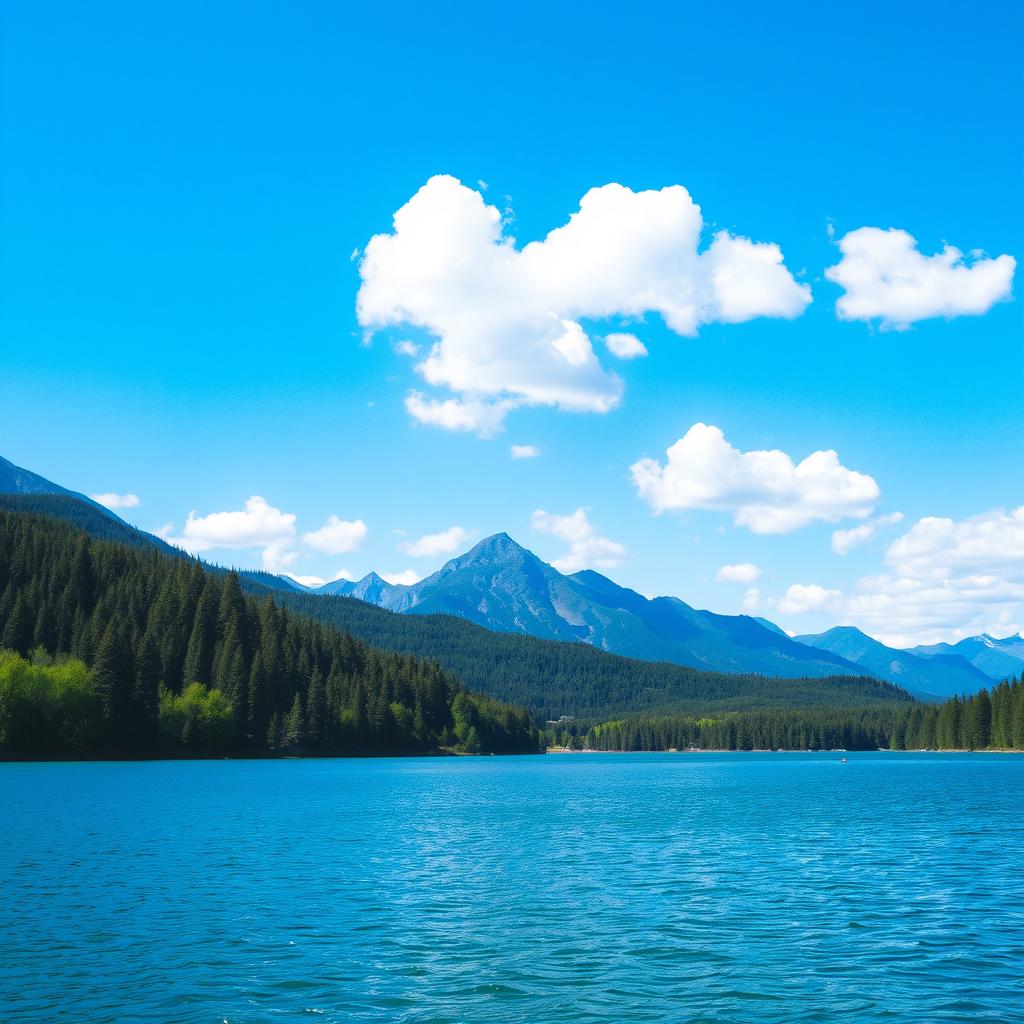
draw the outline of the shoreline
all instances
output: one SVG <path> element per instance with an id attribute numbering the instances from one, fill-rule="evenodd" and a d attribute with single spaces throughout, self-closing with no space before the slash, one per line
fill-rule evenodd
<path id="1" fill-rule="evenodd" d="M 959 748 L 941 749 L 937 748 L 902 750 L 894 750 L 890 748 L 875 748 L 868 750 L 852 750 L 845 748 L 818 749 L 814 750 L 793 749 L 757 748 L 746 750 L 739 750 L 723 748 L 668 748 L 656 750 L 630 751 L 623 750 L 579 749 L 554 746 L 546 748 L 545 753 L 555 755 L 588 754 L 704 754 L 713 753 L 750 754 L 855 754 L 863 753 L 926 754 L 1024 754 L 1024 748 L 989 748 L 975 749 Z"/>

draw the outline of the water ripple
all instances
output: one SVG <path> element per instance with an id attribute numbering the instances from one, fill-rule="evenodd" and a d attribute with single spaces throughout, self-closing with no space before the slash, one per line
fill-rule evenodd
<path id="1" fill-rule="evenodd" d="M 416 1024 L 623 1022 L 726 1024 L 813 1022 L 1024 1022 L 1024 758 L 977 755 L 852 755 L 841 768 L 835 755 L 612 755 L 580 757 L 49 765 L 0 765 L 4 833 L 0 851 L 0 1020 L 241 1024 L 298 1020 Z"/>

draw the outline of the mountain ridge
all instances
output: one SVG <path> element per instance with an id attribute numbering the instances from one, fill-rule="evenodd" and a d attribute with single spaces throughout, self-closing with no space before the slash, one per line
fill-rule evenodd
<path id="1" fill-rule="evenodd" d="M 836 626 L 820 634 L 801 635 L 793 638 L 799 642 L 836 653 L 871 673 L 927 698 L 945 698 L 961 693 L 971 693 L 991 684 L 992 680 L 964 658 L 955 654 L 938 653 L 929 659 L 919 657 L 908 651 L 888 647 L 853 626 Z"/>
<path id="2" fill-rule="evenodd" d="M 694 668 L 731 672 L 755 672 L 770 676 L 824 676 L 863 672 L 859 666 L 829 652 L 819 652 L 748 616 L 726 616 L 693 608 L 675 596 L 647 598 L 591 569 L 564 575 L 503 532 L 482 539 L 468 551 L 449 560 L 436 572 L 410 586 L 386 584 L 375 573 L 351 584 L 327 584 L 317 592 L 350 595 L 402 614 L 451 614 L 498 632 L 520 633 L 542 639 L 588 644 L 604 651 L 641 660 L 665 661 Z"/>

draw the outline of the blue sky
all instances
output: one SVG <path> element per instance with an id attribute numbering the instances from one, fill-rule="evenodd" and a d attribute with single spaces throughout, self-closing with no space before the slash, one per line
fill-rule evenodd
<path id="1" fill-rule="evenodd" d="M 507 11 L 467 5 L 301 5 L 176 5 L 173 13 L 142 5 L 15 4 L 8 10 L 4 75 L 3 324 L 0 347 L 0 454 L 77 490 L 138 495 L 128 520 L 182 538 L 190 511 L 207 558 L 249 566 L 273 562 L 300 576 L 433 571 L 446 557 L 442 540 L 403 550 L 419 538 L 462 527 L 461 540 L 503 530 L 560 565 L 594 564 L 622 583 L 728 613 L 746 607 L 800 633 L 848 620 L 902 644 L 1024 624 L 1020 506 L 1024 505 L 1024 324 L 1007 286 L 977 283 L 997 256 L 1022 257 L 1021 12 L 1006 4 L 974 9 L 969 19 L 926 5 L 862 4 L 855 13 L 818 5 L 702 7 L 521 4 Z M 717 299 L 692 335 L 672 331 L 661 313 L 599 315 L 597 298 L 580 299 L 571 259 L 550 258 L 528 300 L 585 330 L 600 379 L 622 378 L 621 403 L 609 411 L 573 411 L 518 392 L 500 394 L 486 374 L 502 344 L 530 379 L 548 371 L 517 346 L 530 325 L 491 317 L 502 296 L 521 309 L 522 290 L 471 290 L 455 264 L 445 323 L 469 323 L 470 338 L 446 342 L 429 324 L 382 326 L 367 345 L 355 309 L 367 245 L 434 175 L 450 175 L 469 190 L 450 192 L 467 210 L 497 207 L 518 249 L 566 223 L 589 190 L 617 182 L 636 193 L 683 185 L 702 212 L 701 254 L 719 232 L 779 247 L 785 279 L 773 293 L 789 312 L 735 322 L 735 307 Z M 715 426 L 738 453 L 779 449 L 795 462 L 833 449 L 842 468 L 873 479 L 878 494 L 812 494 L 783 470 L 760 497 L 750 480 L 700 501 L 668 485 L 642 494 L 631 466 L 665 452 L 697 423 Z M 844 257 L 838 243 L 866 226 L 910 234 L 911 322 L 839 318 L 835 303 L 855 289 L 869 306 L 879 290 L 824 278 Z M 415 421 L 405 406 L 411 391 L 437 401 L 515 404 L 489 436 Z M 743 507 L 781 501 L 799 525 L 769 534 L 735 522 Z M 399 273 L 381 264 L 381 320 L 415 302 Z M 977 276 L 944 278 L 930 259 L 949 243 Z M 618 360 L 602 340 L 610 332 L 636 335 L 647 357 Z M 441 193 L 425 219 L 439 245 L 455 234 Z M 422 361 L 436 340 L 454 346 L 447 370 L 426 381 Z M 238 512 L 258 494 L 277 515 L 205 521 L 213 513 Z M 616 308 L 642 304 L 612 266 L 603 294 L 625 288 Z M 833 549 L 833 533 L 866 526 L 865 535 L 843 555 Z M 333 516 L 358 528 L 306 543 Z M 708 264 L 690 261 L 686 272 L 711 288 Z M 879 239 L 864 239 L 868 273 L 879 259 Z M 510 445 L 536 446 L 538 458 L 510 459 Z M 401 340 L 417 342 L 417 357 L 394 351 Z M 597 247 L 612 230 L 596 216 Z M 793 297 L 806 284 L 813 298 L 805 308 Z M 417 248 L 427 273 L 441 260 Z"/>

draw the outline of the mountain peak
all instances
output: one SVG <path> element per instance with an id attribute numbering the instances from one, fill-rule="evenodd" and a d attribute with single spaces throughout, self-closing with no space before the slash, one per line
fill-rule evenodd
<path id="1" fill-rule="evenodd" d="M 506 532 L 499 532 L 481 540 L 462 556 L 458 556 L 452 561 L 459 565 L 468 565 L 483 561 L 499 563 L 526 558 L 534 558 L 534 554 L 514 541 Z"/>

